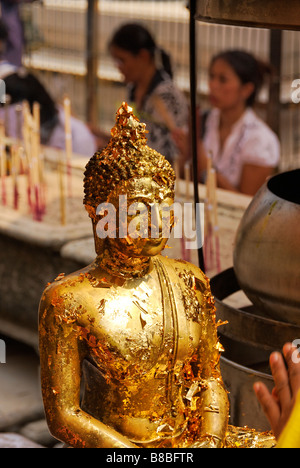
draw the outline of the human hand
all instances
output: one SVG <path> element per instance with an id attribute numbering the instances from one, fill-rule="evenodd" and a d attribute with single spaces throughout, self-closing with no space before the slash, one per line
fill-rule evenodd
<path id="1" fill-rule="evenodd" d="M 259 382 L 254 384 L 254 388 L 257 398 L 261 405 L 265 414 L 269 421 L 273 432 L 277 440 L 282 432 L 291 415 L 292 411 L 294 407 L 297 394 L 300 388 L 300 361 L 297 349 L 292 343 L 286 343 L 283 348 L 284 360 L 280 353 L 276 352 L 272 353 L 270 357 L 270 365 L 275 385 L 271 394 L 263 383 Z"/>
<path id="2" fill-rule="evenodd" d="M 171 133 L 172 137 L 178 148 L 180 152 L 183 156 L 187 157 L 189 152 L 189 136 L 188 132 L 184 129 L 178 128 L 174 128 Z"/>

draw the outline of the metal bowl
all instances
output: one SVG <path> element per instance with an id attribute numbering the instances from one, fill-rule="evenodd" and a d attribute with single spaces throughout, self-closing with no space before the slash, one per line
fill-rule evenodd
<path id="1" fill-rule="evenodd" d="M 215 299 L 217 320 L 227 323 L 218 328 L 219 334 L 229 339 L 240 342 L 240 349 L 249 347 L 256 348 L 261 354 L 266 350 L 268 358 L 270 353 L 276 350 L 281 352 L 283 345 L 287 342 L 291 342 L 300 337 L 300 326 L 272 319 L 263 315 L 256 307 L 247 304 L 237 308 L 229 304 L 227 300 L 240 289 L 234 270 L 230 268 L 213 277 L 210 282 L 212 293 Z"/>
<path id="2" fill-rule="evenodd" d="M 207 22 L 244 26 L 257 27 L 276 29 L 283 29 L 300 30 L 300 5 L 299 0 L 290 0 L 286 3 L 281 0 L 243 0 L 239 1 L 235 0 L 196 0 L 196 19 Z"/>
<path id="3" fill-rule="evenodd" d="M 223 355 L 220 362 L 222 376 L 226 390 L 229 392 L 230 412 L 230 424 L 241 427 L 247 426 L 258 431 L 268 431 L 271 429 L 263 410 L 257 399 L 253 389 L 254 383 L 259 381 L 264 383 L 268 388 L 270 392 L 274 386 L 274 382 L 272 376 L 266 373 L 257 371 L 251 368 L 241 365 L 235 361 L 228 359 Z"/>
<path id="4" fill-rule="evenodd" d="M 300 169 L 294 171 L 286 172 L 273 177 L 259 190 L 246 211 L 239 226 L 236 236 L 233 259 L 236 277 L 241 288 L 259 311 L 272 319 L 294 324 L 300 326 Z"/>

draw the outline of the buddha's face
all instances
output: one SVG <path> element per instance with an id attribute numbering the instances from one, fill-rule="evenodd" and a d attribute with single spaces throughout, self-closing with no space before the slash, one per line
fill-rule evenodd
<path id="1" fill-rule="evenodd" d="M 122 182 L 118 186 L 109 196 L 108 202 L 115 207 L 116 230 L 108 235 L 107 239 L 109 243 L 126 255 L 133 257 L 141 257 L 154 256 L 160 253 L 165 247 L 174 224 L 174 216 L 172 208 L 174 201 L 174 193 L 169 188 L 160 186 L 149 177 L 143 177 Z"/>

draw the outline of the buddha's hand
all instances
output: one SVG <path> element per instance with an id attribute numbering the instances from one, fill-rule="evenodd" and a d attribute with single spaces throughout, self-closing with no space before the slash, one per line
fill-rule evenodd
<path id="1" fill-rule="evenodd" d="M 217 436 L 209 435 L 205 435 L 207 436 L 204 436 L 199 440 L 193 443 L 190 447 L 191 448 L 221 448 L 222 446 L 222 440 Z"/>

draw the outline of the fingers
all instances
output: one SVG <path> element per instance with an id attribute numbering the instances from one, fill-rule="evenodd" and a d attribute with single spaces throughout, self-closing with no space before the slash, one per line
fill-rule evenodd
<path id="1" fill-rule="evenodd" d="M 277 426 L 280 416 L 280 408 L 277 402 L 270 393 L 266 385 L 260 382 L 254 383 L 254 389 L 257 398 L 262 407 L 263 410 L 273 429 L 275 434 L 275 429 Z"/>
<path id="2" fill-rule="evenodd" d="M 300 356 L 297 348 L 291 343 L 287 343 L 283 348 L 283 352 L 287 365 L 288 369 L 289 383 L 291 389 L 292 397 L 296 397 L 297 394 L 300 388 Z"/>
<path id="3" fill-rule="evenodd" d="M 284 360 L 280 352 L 273 352 L 270 357 L 270 365 L 274 381 L 276 395 L 279 401 L 282 408 L 289 403 L 292 397 L 291 395 L 291 391 L 289 383 L 289 376 L 285 364 Z"/>
<path id="4" fill-rule="evenodd" d="M 261 405 L 264 412 L 270 423 L 276 437 L 278 438 L 293 409 L 296 396 L 300 389 L 300 355 L 296 346 L 291 343 L 286 343 L 283 349 L 283 355 L 278 352 L 273 352 L 270 357 L 270 365 L 275 386 L 271 394 L 267 388 L 263 383 L 259 382 L 254 385 L 254 389 L 258 400 Z"/>

